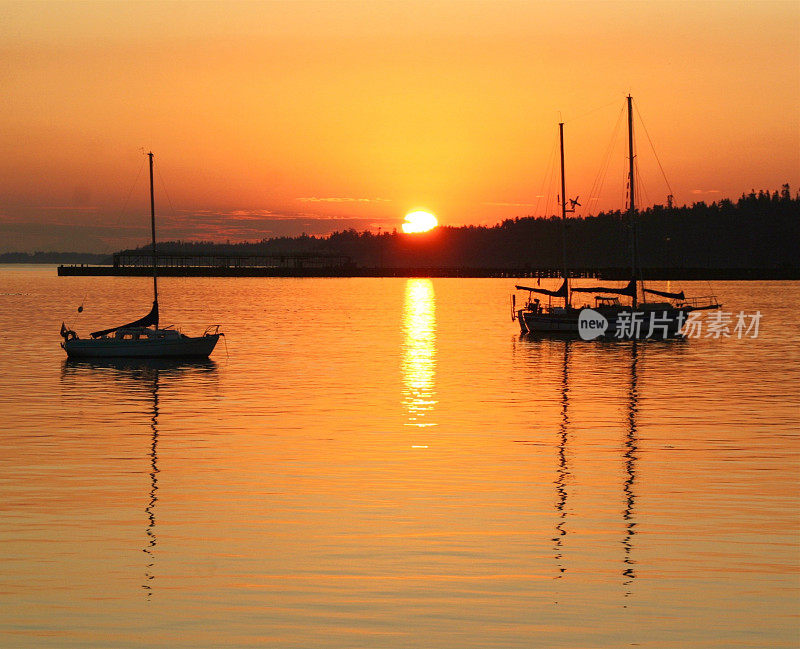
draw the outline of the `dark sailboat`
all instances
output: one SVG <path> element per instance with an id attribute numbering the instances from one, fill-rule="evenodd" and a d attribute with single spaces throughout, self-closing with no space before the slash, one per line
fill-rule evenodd
<path id="1" fill-rule="evenodd" d="M 149 156 L 153 286 L 154 295 L 152 307 L 149 313 L 143 317 L 124 325 L 108 328 L 90 333 L 89 338 L 81 338 L 62 322 L 61 335 L 65 340 L 60 344 L 70 358 L 208 358 L 222 334 L 219 330 L 219 325 L 210 325 L 201 336 L 190 337 L 173 328 L 159 328 L 159 315 L 157 274 L 157 259 L 153 175 L 153 162 L 154 154 L 150 151 Z"/>
<path id="2" fill-rule="evenodd" d="M 562 121 L 559 127 L 561 195 L 560 200 L 562 215 L 562 251 L 563 255 L 562 284 L 556 291 L 539 287 L 515 286 L 519 290 L 528 290 L 529 294 L 526 306 L 518 310 L 512 309 L 512 318 L 518 319 L 523 333 L 577 333 L 577 326 L 579 310 L 572 307 L 568 265 L 567 260 L 566 221 L 568 213 L 573 212 L 578 203 L 577 198 L 570 201 L 571 207 L 567 208 L 564 153 L 564 124 Z M 533 293 L 549 297 L 548 304 L 543 304 L 539 299 L 533 297 Z M 552 297 L 563 301 L 563 305 L 552 305 Z"/>
<path id="3" fill-rule="evenodd" d="M 676 293 L 644 288 L 638 256 L 636 218 L 632 98 L 629 94 L 627 98 L 629 169 L 628 173 L 629 195 L 628 217 L 631 233 L 631 273 L 629 282 L 623 287 L 594 286 L 590 287 L 571 287 L 567 260 L 566 227 L 567 213 L 574 211 L 578 199 L 570 200 L 571 208 L 567 208 L 565 195 L 563 123 L 559 124 L 559 133 L 561 157 L 561 198 L 563 233 L 563 284 L 555 291 L 541 288 L 517 285 L 515 289 L 528 291 L 527 301 L 521 309 L 515 309 L 516 299 L 512 297 L 512 319 L 518 320 L 522 334 L 556 334 L 578 336 L 581 329 L 581 313 L 586 309 L 592 309 L 594 315 L 602 316 L 606 322 L 603 337 L 624 339 L 657 337 L 666 338 L 679 336 L 690 311 L 720 308 L 714 297 L 686 298 L 683 292 Z M 594 305 L 584 304 L 580 309 L 572 306 L 573 293 L 595 294 Z M 543 304 L 534 294 L 548 296 L 548 304 Z M 648 295 L 665 298 L 665 301 L 647 301 Z M 552 298 L 563 299 L 563 306 L 552 302 Z M 623 304 L 620 300 L 621 296 L 629 299 L 629 304 Z"/>

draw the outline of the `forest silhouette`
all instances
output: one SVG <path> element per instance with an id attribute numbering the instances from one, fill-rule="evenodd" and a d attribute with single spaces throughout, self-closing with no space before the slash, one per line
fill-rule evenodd
<path id="1" fill-rule="evenodd" d="M 160 255 L 213 255 L 247 256 L 290 254 L 343 255 L 360 267 L 407 268 L 461 267 L 487 268 L 562 267 L 562 225 L 559 216 L 509 218 L 494 226 L 441 226 L 427 233 L 408 235 L 398 231 L 378 233 L 350 229 L 322 237 L 309 236 L 266 238 L 258 242 L 234 243 L 171 241 L 158 243 Z M 797 252 L 800 241 L 800 194 L 792 197 L 787 183 L 780 192 L 758 191 L 743 195 L 735 202 L 725 199 L 709 204 L 698 202 L 690 206 L 668 208 L 658 205 L 639 212 L 636 217 L 641 265 L 645 267 L 662 268 L 793 268 L 798 266 Z M 599 268 L 624 267 L 630 264 L 630 228 L 628 215 L 619 210 L 591 216 L 569 218 L 566 227 L 568 266 Z M 147 254 L 149 246 L 122 252 Z"/>
<path id="2" fill-rule="evenodd" d="M 562 247 L 563 226 L 560 217 L 525 217 L 504 220 L 493 226 L 440 226 L 426 233 L 337 231 L 327 236 L 307 236 L 265 238 L 257 242 L 163 241 L 158 243 L 159 256 L 185 256 L 214 255 L 234 257 L 300 255 L 347 258 L 350 266 L 364 268 L 466 268 L 517 269 L 563 268 Z M 799 269 L 798 252 L 800 245 L 800 192 L 792 197 L 788 183 L 779 191 L 752 191 L 735 201 L 701 202 L 681 207 L 654 206 L 638 212 L 636 220 L 641 268 L 704 269 Z M 568 218 L 566 231 L 568 266 L 572 269 L 627 268 L 630 264 L 630 217 L 624 211 L 613 211 L 592 216 Z M 38 252 L 31 255 L 15 253 L 0 254 L 0 262 L 85 263 L 112 264 L 112 256 Z M 120 255 L 140 256 L 149 264 L 150 245 L 119 251 Z"/>

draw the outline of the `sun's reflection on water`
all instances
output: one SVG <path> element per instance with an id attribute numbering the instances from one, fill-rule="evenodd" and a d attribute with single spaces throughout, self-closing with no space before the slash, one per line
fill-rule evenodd
<path id="1" fill-rule="evenodd" d="M 435 298 L 432 280 L 427 279 L 409 279 L 406 284 L 403 317 L 404 345 L 402 363 L 403 387 L 403 404 L 406 410 L 408 419 L 406 425 L 421 428 L 437 425 L 431 419 L 437 401 L 435 387 L 436 351 L 436 331 Z"/>

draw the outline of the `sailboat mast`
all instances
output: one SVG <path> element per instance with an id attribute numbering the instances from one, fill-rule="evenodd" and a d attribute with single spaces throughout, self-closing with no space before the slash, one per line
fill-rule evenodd
<path id="1" fill-rule="evenodd" d="M 565 302 L 565 306 L 570 306 L 571 302 L 567 264 L 567 253 L 566 230 L 567 226 L 566 219 L 567 210 L 566 205 L 565 182 L 564 142 L 563 131 L 564 122 L 560 122 L 559 127 L 560 153 L 561 187 L 562 227 L 563 276 L 566 288 Z"/>
<path id="2" fill-rule="evenodd" d="M 630 196 L 629 211 L 629 219 L 631 231 L 631 266 L 632 278 L 635 282 L 637 278 L 637 268 L 636 259 L 637 255 L 636 244 L 637 235 L 636 230 L 635 203 L 634 151 L 633 132 L 632 96 L 627 95 L 628 129 L 629 167 L 629 192 Z M 638 303 L 638 288 L 633 297 L 632 305 L 635 309 Z"/>
<path id="3" fill-rule="evenodd" d="M 154 301 L 154 305 L 157 305 L 158 298 L 157 293 L 157 261 L 156 240 L 155 225 L 154 202 L 153 159 L 154 161 L 154 154 L 151 152 L 148 153 L 149 161 L 150 189 L 151 223 L 152 245 L 153 275 Z"/>
<path id="4" fill-rule="evenodd" d="M 631 214 L 633 214 L 635 207 L 635 194 L 634 171 L 634 159 L 633 136 L 632 96 L 628 94 L 627 99 L 628 127 L 629 168 L 630 203 L 629 205 Z"/>

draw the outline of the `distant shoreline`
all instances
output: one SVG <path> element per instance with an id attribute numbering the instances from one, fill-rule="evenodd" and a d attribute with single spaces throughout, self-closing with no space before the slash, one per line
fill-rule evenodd
<path id="1" fill-rule="evenodd" d="M 449 278 L 526 278 L 534 280 L 560 277 L 559 269 L 545 268 L 381 268 L 355 267 L 293 268 L 282 267 L 159 267 L 159 276 L 168 277 L 280 277 L 293 278 L 374 277 Z M 800 280 L 800 267 L 784 268 L 642 268 L 642 279 L 650 281 L 685 280 Z M 111 265 L 60 265 L 57 270 L 59 276 L 149 276 L 153 273 L 149 267 L 115 267 Z M 629 279 L 629 271 L 625 268 L 573 269 L 572 278 L 590 278 L 621 281 Z"/>
<path id="2" fill-rule="evenodd" d="M 89 264 L 102 265 L 112 263 L 112 254 L 90 253 L 54 252 L 38 252 L 36 253 L 0 253 L 0 264 L 37 264 L 41 265 L 64 264 Z"/>

